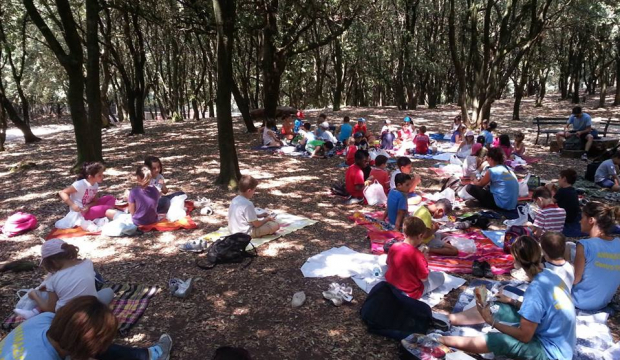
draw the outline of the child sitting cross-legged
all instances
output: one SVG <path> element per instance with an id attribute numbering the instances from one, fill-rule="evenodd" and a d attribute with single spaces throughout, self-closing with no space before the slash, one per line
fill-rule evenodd
<path id="1" fill-rule="evenodd" d="M 238 185 L 239 194 L 231 202 L 228 213 L 228 229 L 231 234 L 240 233 L 247 234 L 254 238 L 258 238 L 275 233 L 280 227 L 273 217 L 266 213 L 257 214 L 254 205 L 250 200 L 254 195 L 259 182 L 251 176 L 247 175 L 243 175 L 240 179 Z"/>
<path id="2" fill-rule="evenodd" d="M 420 218 L 424 223 L 427 229 L 423 239 L 423 243 L 428 246 L 429 252 L 431 254 L 446 256 L 454 256 L 458 255 L 458 249 L 450 244 L 441 240 L 441 235 L 436 232 L 439 228 L 439 223 L 434 223 L 432 219 L 440 219 L 452 212 L 452 206 L 449 200 L 445 199 L 441 199 L 433 204 L 428 204 L 425 206 L 421 206 L 414 212 L 414 216 Z"/>
<path id="3" fill-rule="evenodd" d="M 572 289 L 575 276 L 574 273 L 574 267 L 565 258 L 566 239 L 564 235 L 558 232 L 548 231 L 540 238 L 540 242 L 545 260 L 544 265 L 545 268 L 550 270 L 560 277 L 563 280 L 569 291 Z"/>
<path id="4" fill-rule="evenodd" d="M 390 176 L 387 170 L 387 164 L 388 158 L 383 155 L 378 155 L 375 159 L 375 165 L 372 169 L 370 173 L 369 180 L 373 181 L 375 180 L 382 185 L 386 194 L 388 194 L 390 188 L 389 184 L 390 180 Z"/>
<path id="5" fill-rule="evenodd" d="M 535 189 L 532 196 L 533 201 L 535 202 L 539 209 L 536 214 L 533 226 L 535 227 L 534 234 L 538 238 L 548 231 L 554 231 L 561 232 L 564 226 L 566 215 L 566 211 L 555 203 L 551 193 L 546 187 L 540 187 Z"/>
<path id="6" fill-rule="evenodd" d="M 95 278 L 96 274 L 91 259 L 78 259 L 79 248 L 69 244 L 60 239 L 51 239 L 43 243 L 41 250 L 42 259 L 41 265 L 49 274 L 36 291 L 29 291 L 28 296 L 37 303 L 36 309 L 15 309 L 14 312 L 25 319 L 28 319 L 43 312 L 56 312 L 74 298 L 82 296 L 95 296 L 103 303 L 108 305 L 114 297 L 114 292 L 109 288 L 96 291 Z M 38 292 L 47 292 L 47 299 L 42 297 Z"/>
<path id="7" fill-rule="evenodd" d="M 403 221 L 408 214 L 407 192 L 411 185 L 412 180 L 410 175 L 401 173 L 396 175 L 395 180 L 396 187 L 389 192 L 387 202 L 387 206 L 382 220 L 388 220 L 390 224 L 394 225 L 397 231 L 401 231 Z"/>
<path id="8" fill-rule="evenodd" d="M 433 153 L 433 149 L 429 149 L 430 143 L 430 138 L 426 134 L 426 126 L 422 125 L 419 129 L 419 133 L 415 136 L 413 141 L 415 145 L 415 153 L 418 154 L 424 155 Z"/>
<path id="9" fill-rule="evenodd" d="M 368 167 L 369 162 L 367 152 L 359 150 L 356 152 L 354 157 L 355 163 L 348 168 L 345 174 L 345 189 L 351 198 L 348 202 L 354 203 L 363 201 L 364 196 L 363 192 L 365 185 L 365 180 L 364 169 Z"/>
<path id="10" fill-rule="evenodd" d="M 412 170 L 412 164 L 411 160 L 407 157 L 399 157 L 397 160 L 397 169 L 391 173 L 390 188 L 395 189 L 395 183 L 394 181 L 397 174 L 402 173 L 407 174 L 411 174 Z M 422 197 L 416 196 L 415 191 L 417 186 L 421 181 L 421 177 L 418 175 L 414 175 L 411 182 L 411 186 L 407 192 L 408 194 L 408 198 L 412 198 L 412 200 L 409 200 L 412 205 L 420 202 Z"/>
<path id="11" fill-rule="evenodd" d="M 445 280 L 443 273 L 429 271 L 425 253 L 419 249 L 426 232 L 426 227 L 422 220 L 416 217 L 409 217 L 405 219 L 403 228 L 405 236 L 405 241 L 391 245 L 387 255 L 387 262 L 388 268 L 386 274 L 386 281 L 400 290 L 413 299 L 420 299 L 423 295 L 431 292 L 441 286 Z"/>
<path id="12" fill-rule="evenodd" d="M 582 235 L 580 223 L 581 215 L 581 210 L 579 202 L 579 198 L 576 190 L 573 186 L 577 179 L 577 172 L 573 169 L 570 168 L 560 171 L 557 186 L 550 183 L 545 186 L 553 193 L 553 197 L 558 206 L 566 211 L 566 217 L 562 232 L 565 236 L 572 237 L 578 237 Z"/>

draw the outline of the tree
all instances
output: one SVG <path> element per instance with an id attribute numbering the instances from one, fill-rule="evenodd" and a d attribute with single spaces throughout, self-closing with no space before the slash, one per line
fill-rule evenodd
<path id="1" fill-rule="evenodd" d="M 216 103 L 217 109 L 218 144 L 220 156 L 220 173 L 216 180 L 216 184 L 226 185 L 230 188 L 236 188 L 240 173 L 234 139 L 231 110 L 231 97 L 233 78 L 232 62 L 234 45 L 234 33 L 236 17 L 236 0 L 213 0 L 213 7 L 217 32 L 217 70 L 218 78 Z"/>

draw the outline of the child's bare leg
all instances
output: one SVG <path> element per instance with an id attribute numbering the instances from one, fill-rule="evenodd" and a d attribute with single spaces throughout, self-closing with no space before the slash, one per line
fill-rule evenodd
<path id="1" fill-rule="evenodd" d="M 113 220 L 114 218 L 114 217 L 118 211 L 119 210 L 112 209 L 108 209 L 107 211 L 106 209 L 105 215 L 109 220 Z"/>
<path id="2" fill-rule="evenodd" d="M 445 256 L 454 256 L 458 255 L 458 249 L 452 245 L 447 243 L 444 243 L 443 247 L 439 248 L 429 248 L 429 253 L 432 254 L 440 255 Z"/>
<path id="3" fill-rule="evenodd" d="M 472 325 L 481 324 L 485 322 L 478 310 L 476 306 L 459 313 L 449 315 L 449 320 L 452 325 Z"/>
<path id="4" fill-rule="evenodd" d="M 481 336 L 474 337 L 454 336 L 446 336 L 437 338 L 439 342 L 447 346 L 452 347 L 471 353 L 475 353 L 480 354 L 489 352 L 485 337 Z"/>

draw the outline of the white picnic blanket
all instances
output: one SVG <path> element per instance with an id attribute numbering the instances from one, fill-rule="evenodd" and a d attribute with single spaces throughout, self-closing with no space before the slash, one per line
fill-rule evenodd
<path id="1" fill-rule="evenodd" d="M 387 270 L 386 260 L 388 255 L 376 255 L 360 253 L 345 246 L 337 248 L 333 248 L 318 254 L 311 257 L 302 265 L 301 270 L 304 277 L 319 277 L 337 276 L 345 278 L 351 277 L 358 286 L 368 294 L 377 283 L 385 280 L 384 274 Z M 464 279 L 443 273 L 445 278 L 444 284 L 433 292 L 424 296 L 420 300 L 433 307 L 439 303 L 447 293 L 454 289 L 459 287 L 465 283 Z M 375 276 L 374 272 L 380 268 L 380 276 Z"/>

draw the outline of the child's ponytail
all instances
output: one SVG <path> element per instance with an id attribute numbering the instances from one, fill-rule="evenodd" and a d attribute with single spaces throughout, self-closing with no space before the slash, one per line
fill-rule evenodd
<path id="1" fill-rule="evenodd" d="M 87 179 L 90 176 L 95 176 L 100 172 L 104 170 L 104 165 L 99 162 L 84 162 L 80 171 L 78 174 L 77 180 Z"/>
<path id="2" fill-rule="evenodd" d="M 583 214 L 588 217 L 595 219 L 598 227 L 605 235 L 609 235 L 613 232 L 614 228 L 620 220 L 620 207 L 616 206 L 611 206 L 604 204 L 600 202 L 588 202 L 583 208 Z"/>
<path id="3" fill-rule="evenodd" d="M 150 169 L 146 166 L 145 165 L 141 165 L 137 167 L 136 171 L 136 175 L 138 179 L 138 184 L 142 187 L 144 188 L 149 185 L 152 178 L 152 174 Z"/>
<path id="4" fill-rule="evenodd" d="M 542 250 L 538 242 L 530 236 L 519 236 L 511 246 L 511 252 L 514 258 L 514 260 L 520 264 L 530 279 L 533 279 L 536 275 L 542 271 L 541 265 L 542 257 Z"/>

